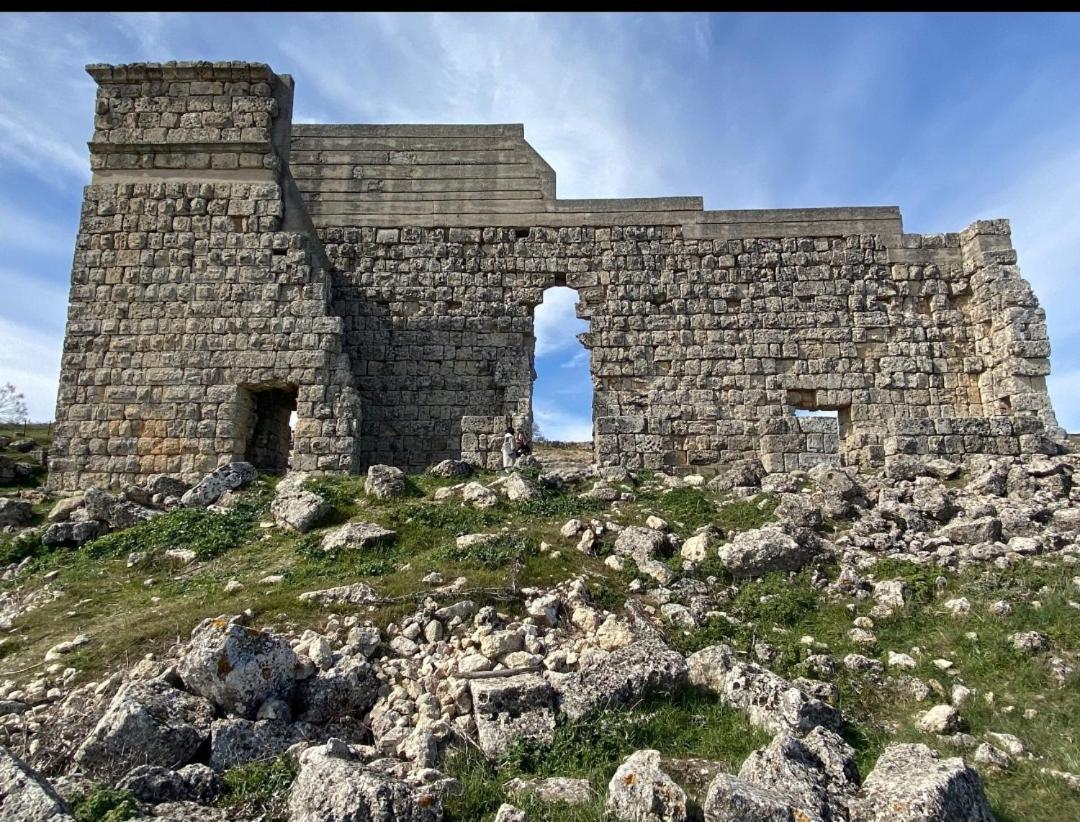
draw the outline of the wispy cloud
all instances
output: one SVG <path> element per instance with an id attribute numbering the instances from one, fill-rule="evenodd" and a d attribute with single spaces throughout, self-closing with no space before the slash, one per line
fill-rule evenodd
<path id="1" fill-rule="evenodd" d="M 26 397 L 30 418 L 35 421 L 53 420 L 57 391 L 62 342 L 57 335 L 44 333 L 28 325 L 0 318 L 0 383 L 12 382 Z"/>
<path id="2" fill-rule="evenodd" d="M 575 414 L 558 407 L 544 404 L 535 404 L 533 410 L 534 418 L 542 433 L 547 439 L 574 442 L 592 441 L 592 421 L 588 415 Z"/>
<path id="3" fill-rule="evenodd" d="M 545 291 L 543 303 L 536 307 L 534 316 L 535 352 L 538 357 L 579 346 L 576 335 L 588 330 L 588 321 L 576 318 L 575 307 L 578 301 L 577 293 L 573 289 L 562 287 L 556 287 Z"/>

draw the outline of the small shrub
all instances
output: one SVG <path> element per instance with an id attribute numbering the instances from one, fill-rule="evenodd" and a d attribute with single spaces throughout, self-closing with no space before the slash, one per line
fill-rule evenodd
<path id="1" fill-rule="evenodd" d="M 182 508 L 171 511 L 122 531 L 106 535 L 87 543 L 83 550 L 92 558 L 120 557 L 135 551 L 154 551 L 182 547 L 194 550 L 199 559 L 210 559 L 242 544 L 251 534 L 252 527 L 265 505 L 265 493 L 257 493 L 253 496 L 240 500 L 231 510 L 221 513 L 195 508 Z"/>
<path id="2" fill-rule="evenodd" d="M 490 569 L 497 569 L 514 562 L 523 562 L 528 558 L 539 553 L 536 543 L 524 537 L 511 535 L 502 535 L 492 540 L 481 542 L 471 546 L 459 547 L 455 544 L 439 549 L 436 553 L 436 559 L 475 564 Z"/>
<path id="3" fill-rule="evenodd" d="M 749 499 L 730 502 L 721 507 L 713 522 L 727 533 L 744 531 L 762 527 L 774 519 L 775 510 L 779 500 L 771 495 L 759 495 Z"/>
<path id="4" fill-rule="evenodd" d="M 48 553 L 49 549 L 43 545 L 39 533 L 24 533 L 12 538 L 0 537 L 0 566 L 17 563 L 28 557 L 38 557 Z"/>
<path id="5" fill-rule="evenodd" d="M 298 772 L 297 764 L 288 756 L 280 756 L 273 759 L 254 761 L 227 770 L 222 776 L 223 790 L 217 802 L 219 806 L 233 811 L 236 816 L 247 818 L 260 817 L 268 822 L 287 819 L 286 805 L 288 790 Z"/>
<path id="6" fill-rule="evenodd" d="M 129 791 L 100 787 L 84 797 L 78 797 L 71 804 L 76 822 L 122 822 L 136 817 L 138 810 L 135 798 Z"/>

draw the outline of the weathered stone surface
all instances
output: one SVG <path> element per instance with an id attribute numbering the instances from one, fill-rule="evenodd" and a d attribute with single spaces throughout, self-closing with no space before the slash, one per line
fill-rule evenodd
<path id="1" fill-rule="evenodd" d="M 227 491 L 242 487 L 256 478 L 256 471 L 250 463 L 239 461 L 220 466 L 207 475 L 181 496 L 181 504 L 187 507 L 206 507 L 214 503 Z"/>
<path id="2" fill-rule="evenodd" d="M 2 497 L 0 501 L 0 527 L 9 526 L 21 526 L 26 524 L 32 519 L 32 504 L 28 501 Z"/>
<path id="3" fill-rule="evenodd" d="M 786 798 L 767 788 L 752 784 L 728 774 L 719 774 L 710 785 L 703 808 L 705 822 L 812 822 L 813 818 L 802 812 L 798 818 Z"/>
<path id="4" fill-rule="evenodd" d="M 105 713 L 75 754 L 75 760 L 85 772 L 107 778 L 115 778 L 140 765 L 153 765 L 168 768 L 177 768 L 188 763 L 209 737 L 214 707 L 206 700 L 178 690 L 159 680 L 136 680 L 121 689 L 113 699 Z"/>
<path id="5" fill-rule="evenodd" d="M 636 526 L 629 526 L 620 532 L 613 547 L 614 553 L 620 556 L 630 557 L 640 564 L 652 559 L 666 551 L 668 547 L 667 538 L 663 532 L 651 528 Z"/>
<path id="6" fill-rule="evenodd" d="M 687 795 L 661 768 L 660 753 L 654 750 L 640 750 L 628 757 L 615 772 L 609 783 L 605 811 L 608 816 L 620 822 L 684 822 L 687 818 Z"/>
<path id="7" fill-rule="evenodd" d="M 525 501 L 533 499 L 539 496 L 539 490 L 519 474 L 513 473 L 507 479 L 503 486 L 503 491 L 509 501 Z"/>
<path id="8" fill-rule="evenodd" d="M 941 759 L 936 752 L 922 744 L 895 744 L 887 747 L 864 782 L 859 796 L 851 803 L 850 822 L 992 822 L 993 818 L 986 800 L 978 774 L 959 758 Z"/>
<path id="9" fill-rule="evenodd" d="M 403 494 L 405 490 L 405 475 L 401 469 L 388 465 L 373 465 L 368 470 L 364 489 L 366 493 L 379 499 L 386 499 Z"/>
<path id="10" fill-rule="evenodd" d="M 817 727 L 801 739 L 787 732 L 779 734 L 765 747 L 753 752 L 744 762 L 739 772 L 739 779 L 782 795 L 793 808 L 797 818 L 800 813 L 814 819 L 828 821 L 847 819 L 849 805 L 859 788 L 859 775 L 854 759 L 854 750 L 832 731 Z"/>
<path id="11" fill-rule="evenodd" d="M 330 510 L 330 504 L 316 493 L 299 488 L 289 488 L 283 492 L 279 491 L 273 500 L 270 509 L 275 521 L 301 533 L 305 533 L 312 529 Z"/>
<path id="12" fill-rule="evenodd" d="M 379 595 L 372 587 L 364 583 L 354 583 L 354 584 L 301 593 L 298 598 L 302 601 L 313 602 L 325 605 L 340 604 L 359 605 L 370 604 L 379 600 Z"/>
<path id="13" fill-rule="evenodd" d="M 599 662 L 575 672 L 555 683 L 559 708 L 572 720 L 576 720 L 596 710 L 632 701 L 652 691 L 670 691 L 687 680 L 687 664 L 683 656 L 666 645 L 656 630 L 642 613 L 632 609 L 636 638 L 632 644 L 618 649 Z"/>
<path id="14" fill-rule="evenodd" d="M 514 795 L 530 795 L 545 803 L 562 803 L 572 805 L 582 805 L 594 800 L 595 794 L 588 780 L 563 777 L 551 777 L 543 779 L 531 779 L 515 778 L 508 781 L 505 786 L 507 793 Z"/>
<path id="15" fill-rule="evenodd" d="M 297 688 L 296 697 L 298 708 L 297 719 L 304 722 L 319 723 L 344 720 L 351 717 L 362 718 L 376 702 L 380 684 L 371 665 L 366 660 L 350 657 L 338 661 L 330 668 L 300 682 Z"/>
<path id="16" fill-rule="evenodd" d="M 818 725 L 838 730 L 841 723 L 839 712 L 830 705 L 811 696 L 781 677 L 753 663 L 740 661 L 731 647 L 724 645 L 706 647 L 687 658 L 690 683 L 715 691 L 726 703 L 745 711 L 752 723 L 775 733 L 787 730 L 805 734 Z"/>
<path id="17" fill-rule="evenodd" d="M 324 551 L 330 552 L 342 550 L 362 550 L 370 548 L 379 544 L 393 541 L 397 537 L 397 533 L 376 524 L 363 522 L 351 522 L 327 533 L 320 544 Z"/>
<path id="18" fill-rule="evenodd" d="M 45 530 L 42 536 L 42 544 L 49 546 L 74 545 L 79 546 L 99 536 L 104 533 L 104 529 L 100 523 L 94 521 L 68 522 L 55 522 Z"/>
<path id="19" fill-rule="evenodd" d="M 730 542 L 720 547 L 719 554 L 724 565 L 733 575 L 745 577 L 756 577 L 777 570 L 798 571 L 812 559 L 815 553 L 777 526 L 766 526 L 737 534 Z"/>
<path id="20" fill-rule="evenodd" d="M 468 463 L 460 460 L 450 459 L 440 461 L 429 469 L 433 475 L 444 478 L 463 478 L 469 476 L 472 472 L 472 466 Z"/>
<path id="21" fill-rule="evenodd" d="M 493 822 L 528 822 L 527 816 L 524 811 L 508 803 L 504 803 L 498 808 Z"/>
<path id="22" fill-rule="evenodd" d="M 438 822 L 442 817 L 440 798 L 434 791 L 414 788 L 402 781 L 367 768 L 359 762 L 334 755 L 332 744 L 307 748 L 299 757 L 300 771 L 290 790 L 289 807 L 289 822 Z"/>
<path id="23" fill-rule="evenodd" d="M 177 665 L 177 669 L 186 687 L 195 693 L 205 697 L 228 712 L 249 719 L 254 718 L 262 702 L 271 697 L 288 699 L 292 696 L 299 662 L 289 643 L 282 638 L 229 621 L 227 617 L 203 620 L 192 632 L 192 636 Z"/>
<path id="24" fill-rule="evenodd" d="M 127 773 L 116 787 L 131 792 L 137 799 L 152 804 L 171 802 L 197 802 L 209 805 L 221 791 L 221 781 L 215 772 L 204 764 L 191 764 L 177 770 L 156 766 L 140 766 Z"/>
<path id="25" fill-rule="evenodd" d="M 114 529 L 121 530 L 159 516 L 162 512 L 155 510 L 95 488 L 90 488 L 84 494 L 83 505 L 89 518 L 106 523 Z"/>
<path id="26" fill-rule="evenodd" d="M 0 818 L 14 822 L 75 822 L 69 808 L 48 782 L 22 760 L 0 745 Z"/>
<path id="27" fill-rule="evenodd" d="M 519 737 L 540 743 L 551 742 L 555 730 L 554 693 L 550 684 L 541 675 L 525 673 L 509 677 L 469 682 L 479 743 L 486 755 L 493 758 L 501 756 Z"/>
<path id="28" fill-rule="evenodd" d="M 209 764 L 216 771 L 221 772 L 238 765 L 253 761 L 270 759 L 285 752 L 289 747 L 298 742 L 318 740 L 319 732 L 311 725 L 270 719 L 254 721 L 236 718 L 214 720 L 211 730 L 211 740 Z"/>

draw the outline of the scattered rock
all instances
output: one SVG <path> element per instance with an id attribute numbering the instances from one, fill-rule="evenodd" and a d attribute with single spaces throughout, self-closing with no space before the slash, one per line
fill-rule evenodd
<path id="1" fill-rule="evenodd" d="M 161 680 L 136 680 L 123 687 L 114 697 L 102 717 L 75 754 L 75 760 L 86 773 L 113 779 L 140 765 L 152 765 L 173 768 L 186 764 L 209 738 L 214 709 L 208 701 L 176 689 Z"/>
<path id="2" fill-rule="evenodd" d="M 820 725 L 832 728 L 840 728 L 840 715 L 832 706 L 807 694 L 783 678 L 755 664 L 738 660 L 733 649 L 725 645 L 716 645 L 700 650 L 687 658 L 690 683 L 714 691 L 728 704 L 745 712 L 752 723 L 775 733 L 787 730 L 805 733 Z"/>
<path id="3" fill-rule="evenodd" d="M 461 478 L 468 477 L 472 472 L 472 466 L 468 463 L 463 461 L 451 459 L 446 459 L 432 466 L 428 471 L 433 475 L 444 478 Z"/>
<path id="4" fill-rule="evenodd" d="M 254 480 L 257 474 L 253 466 L 246 462 L 233 462 L 217 468 L 184 494 L 179 502 L 185 507 L 206 507 L 216 502 L 226 491 L 238 489 Z"/>
<path id="5" fill-rule="evenodd" d="M 298 659 L 287 641 L 272 634 L 249 628 L 223 616 L 204 620 L 193 630 L 191 638 L 177 664 L 177 669 L 187 688 L 229 712 L 248 719 L 254 718 L 262 702 L 271 697 L 287 699 L 291 697 L 299 664 Z"/>
<path id="6" fill-rule="evenodd" d="M 978 774 L 958 758 L 940 759 L 936 752 L 922 744 L 895 744 L 887 747 L 864 782 L 860 794 L 851 805 L 850 822 L 896 822 L 900 817 L 906 822 L 937 822 L 945 820 L 964 822 L 994 822 Z"/>
<path id="7" fill-rule="evenodd" d="M 545 803 L 562 803 L 572 805 L 581 805 L 589 803 L 595 798 L 595 794 L 588 780 L 562 777 L 553 777 L 544 779 L 533 779 L 513 778 L 505 784 L 506 791 L 512 795 L 530 795 Z"/>
<path id="8" fill-rule="evenodd" d="M 660 755 L 657 750 L 640 750 L 631 755 L 619 767 L 609 782 L 605 813 L 618 822 L 684 822 L 687 818 L 687 795 L 661 768 Z"/>
<path id="9" fill-rule="evenodd" d="M 31 501 L 0 497 L 0 527 L 19 527 L 30 522 L 33 515 Z"/>
<path id="10" fill-rule="evenodd" d="M 275 521 L 300 533 L 308 533 L 330 510 L 330 505 L 324 498 L 315 493 L 292 484 L 282 488 L 286 481 L 282 481 L 270 506 L 270 511 Z"/>
<path id="11" fill-rule="evenodd" d="M 347 585 L 301 593 L 298 597 L 301 601 L 317 603 L 322 605 L 345 604 L 357 606 L 378 602 L 380 597 L 372 587 L 364 583 L 356 583 Z"/>
<path id="12" fill-rule="evenodd" d="M 737 534 L 729 543 L 720 547 L 719 554 L 722 563 L 733 575 L 741 577 L 757 577 L 776 570 L 798 571 L 813 558 L 815 552 L 802 545 L 778 526 L 767 526 Z"/>
<path id="13" fill-rule="evenodd" d="M 365 550 L 380 544 L 392 542 L 397 538 L 397 532 L 384 528 L 377 524 L 362 522 L 350 522 L 326 534 L 321 543 L 322 551 L 333 552 L 341 550 Z"/>
<path id="14" fill-rule="evenodd" d="M 405 475 L 403 471 L 397 467 L 386 465 L 373 465 L 369 467 L 364 489 L 365 493 L 378 499 L 387 499 L 404 494 L 406 488 Z"/>

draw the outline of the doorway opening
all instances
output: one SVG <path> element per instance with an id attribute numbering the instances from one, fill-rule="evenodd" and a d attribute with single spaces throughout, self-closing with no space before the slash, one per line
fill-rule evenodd
<path id="1" fill-rule="evenodd" d="M 243 447 L 244 459 L 258 470 L 273 473 L 284 473 L 289 469 L 297 404 L 298 390 L 296 386 L 243 386 L 240 390 L 240 432 L 244 434 Z"/>
<path id="2" fill-rule="evenodd" d="M 558 445 L 568 449 L 572 444 L 588 454 L 590 461 L 593 447 L 594 386 L 591 374 L 590 352 L 578 336 L 589 331 L 589 321 L 577 317 L 578 296 L 576 290 L 563 286 L 553 286 L 544 291 L 541 303 L 535 307 L 532 400 L 533 440 L 539 444 Z"/>

